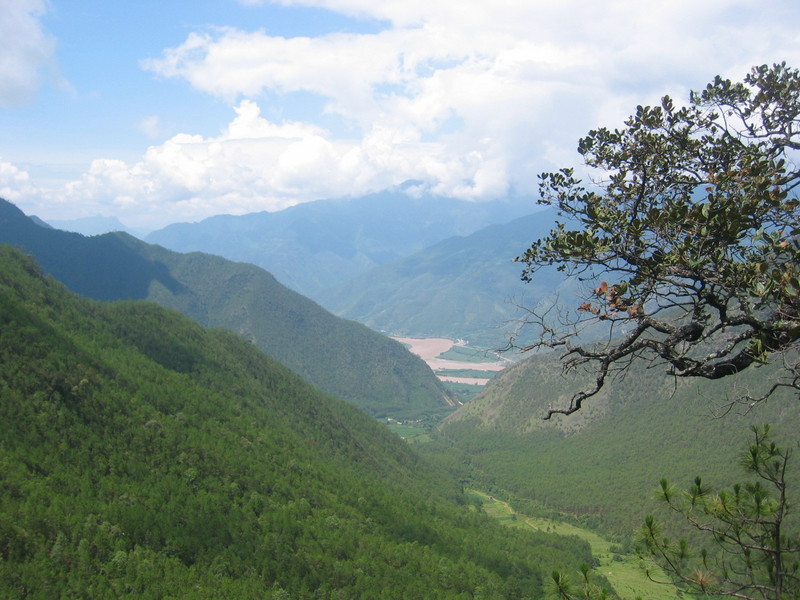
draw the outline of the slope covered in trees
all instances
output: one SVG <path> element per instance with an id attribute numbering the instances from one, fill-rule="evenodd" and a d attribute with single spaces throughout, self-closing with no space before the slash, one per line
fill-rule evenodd
<path id="1" fill-rule="evenodd" d="M 644 516 L 655 508 L 650 499 L 661 477 L 680 484 L 702 473 L 710 485 L 723 486 L 741 478 L 736 456 L 740 455 L 743 439 L 748 439 L 751 426 L 772 422 L 776 440 L 794 440 L 800 427 L 800 415 L 794 398 L 778 397 L 752 407 L 734 402 L 737 397 L 775 376 L 775 369 L 768 365 L 721 382 L 677 380 L 654 369 L 633 366 L 627 376 L 611 383 L 578 413 L 544 420 L 549 408 L 564 401 L 592 379 L 590 374 L 563 374 L 558 357 L 552 353 L 533 355 L 497 376 L 481 394 L 447 418 L 441 429 L 448 443 L 435 447 L 436 452 L 450 452 L 453 468 L 463 475 L 511 491 L 517 498 L 530 500 L 539 507 L 578 516 L 586 523 L 626 537 L 641 525 Z M 792 479 L 800 488 L 800 465 L 790 463 Z"/>
<path id="2" fill-rule="evenodd" d="M 416 414 L 445 407 L 443 387 L 423 361 L 409 353 L 402 345 L 356 323 L 337 318 L 313 302 L 281 285 L 268 273 L 257 267 L 199 253 L 181 254 L 142 242 L 126 234 L 118 233 L 92 237 L 39 227 L 10 203 L 0 200 L 0 242 L 10 243 L 34 255 L 44 270 L 78 293 L 100 300 L 131 299 L 149 299 L 182 312 L 206 326 L 222 326 L 238 333 L 324 391 L 352 402 L 376 415 Z"/>
<path id="3" fill-rule="evenodd" d="M 541 597 L 544 574 L 555 568 L 574 571 L 581 562 L 591 562 L 587 546 L 574 539 L 504 529 L 470 507 L 458 504 L 459 491 L 454 482 L 419 459 L 403 442 L 351 405 L 326 396 L 240 338 L 224 330 L 207 330 L 176 312 L 141 302 L 100 303 L 71 294 L 59 283 L 44 277 L 31 259 L 6 246 L 0 246 L 0 471 L 0 597 L 48 599 L 55 597 L 143 598 L 509 598 Z"/>

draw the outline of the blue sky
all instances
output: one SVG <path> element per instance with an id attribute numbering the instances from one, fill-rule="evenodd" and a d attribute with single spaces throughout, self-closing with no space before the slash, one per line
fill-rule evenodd
<path id="1" fill-rule="evenodd" d="M 418 192 L 477 201 L 534 193 L 537 173 L 577 163 L 576 142 L 590 127 L 619 125 L 637 104 L 654 104 L 666 92 L 680 101 L 718 74 L 740 80 L 752 65 L 782 61 L 800 67 L 800 5 L 794 0 L 667 0 L 657 3 L 628 0 L 460 0 L 283 0 L 221 0 L 113 2 L 106 0 L 18 0 L 0 3 L 0 195 L 29 213 L 53 220 L 98 215 L 115 216 L 131 227 L 156 228 L 177 221 L 194 221 L 216 214 L 274 210 L 320 198 L 373 193 L 414 179 Z"/>

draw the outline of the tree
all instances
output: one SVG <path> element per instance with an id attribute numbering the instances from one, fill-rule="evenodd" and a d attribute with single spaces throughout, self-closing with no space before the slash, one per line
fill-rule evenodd
<path id="1" fill-rule="evenodd" d="M 582 588 L 574 592 L 571 581 L 567 575 L 557 570 L 553 571 L 551 575 L 550 590 L 550 596 L 557 600 L 606 600 L 612 597 L 609 591 L 590 581 L 590 571 L 589 566 L 585 563 L 581 563 L 580 568 L 582 579 Z"/>
<path id="2" fill-rule="evenodd" d="M 703 91 L 691 93 L 688 105 L 677 107 L 667 95 L 658 106 L 639 106 L 621 129 L 598 128 L 579 141 L 578 150 L 589 170 L 600 175 L 586 184 L 569 168 L 540 175 L 540 203 L 558 208 L 556 227 L 515 260 L 526 264 L 521 278 L 530 281 L 541 266 L 556 265 L 568 274 L 594 282 L 576 311 L 562 314 L 557 323 L 545 313 L 532 309 L 526 321 L 541 327 L 536 343 L 526 345 L 510 344 L 523 350 L 563 347 L 565 369 L 594 365 L 594 385 L 575 394 L 568 407 L 551 408 L 547 416 L 577 412 L 583 401 L 598 393 L 612 373 L 626 370 L 635 359 L 664 363 L 673 376 L 718 379 L 788 354 L 800 339 L 800 228 L 796 190 L 800 182 L 800 167 L 792 161 L 800 147 L 800 72 L 783 64 L 755 67 L 740 84 L 717 76 Z M 799 388 L 798 362 L 788 362 L 785 374 L 760 396 L 744 398 L 753 403 L 783 386 Z M 607 342 L 590 344 L 579 340 L 586 325 L 600 321 L 609 326 Z"/>
<path id="3" fill-rule="evenodd" d="M 655 560 L 673 580 L 693 593 L 749 599 L 770 600 L 800 597 L 800 535 L 786 535 L 786 521 L 789 508 L 785 478 L 790 451 L 779 448 L 770 438 L 768 425 L 762 428 L 754 427 L 755 441 L 742 456 L 741 464 L 746 471 L 756 476 L 756 481 L 714 493 L 698 478 L 683 494 L 677 492 L 663 479 L 657 496 L 712 542 L 711 553 L 706 547 L 697 551 L 684 540 L 674 543 L 663 535 L 661 525 L 651 516 L 647 517 L 641 532 L 644 553 Z"/>

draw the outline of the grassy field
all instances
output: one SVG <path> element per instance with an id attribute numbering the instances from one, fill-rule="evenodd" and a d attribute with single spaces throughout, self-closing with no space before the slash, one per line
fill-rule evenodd
<path id="1" fill-rule="evenodd" d="M 590 544 L 593 554 L 598 560 L 600 564 L 595 570 L 604 575 L 615 589 L 618 595 L 625 600 L 632 600 L 637 597 L 647 600 L 674 600 L 677 596 L 675 588 L 650 581 L 636 556 L 619 554 L 612 550 L 612 543 L 594 532 L 566 523 L 550 519 L 528 516 L 515 513 L 508 504 L 475 490 L 469 492 L 481 502 L 486 513 L 506 525 L 516 527 L 531 528 L 563 535 L 575 535 L 584 539 Z M 573 581 L 577 581 L 578 574 L 572 574 Z"/>
<path id="2" fill-rule="evenodd" d="M 472 369 L 437 369 L 435 372 L 437 375 L 454 377 L 490 379 L 499 373 L 496 371 L 491 371 Z"/>
<path id="3" fill-rule="evenodd" d="M 394 422 L 387 425 L 390 430 L 391 431 L 403 439 L 410 442 L 419 443 L 429 440 L 430 435 L 430 428 L 425 426 L 412 424 L 398 423 Z"/>

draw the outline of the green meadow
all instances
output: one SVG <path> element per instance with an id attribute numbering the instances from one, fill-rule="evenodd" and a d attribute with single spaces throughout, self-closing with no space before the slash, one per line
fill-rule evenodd
<path id="1" fill-rule="evenodd" d="M 576 536 L 586 541 L 591 547 L 592 553 L 599 563 L 594 568 L 595 572 L 604 576 L 611 584 L 620 598 L 627 600 L 642 598 L 649 600 L 673 600 L 679 595 L 674 586 L 656 583 L 649 579 L 642 561 L 634 554 L 624 553 L 614 543 L 594 532 L 572 524 L 548 518 L 523 515 L 514 511 L 508 503 L 480 491 L 470 490 L 470 495 L 481 502 L 484 512 L 504 525 L 521 528 L 528 528 L 544 532 L 567 536 Z M 577 582 L 580 574 L 571 574 L 573 581 Z"/>

